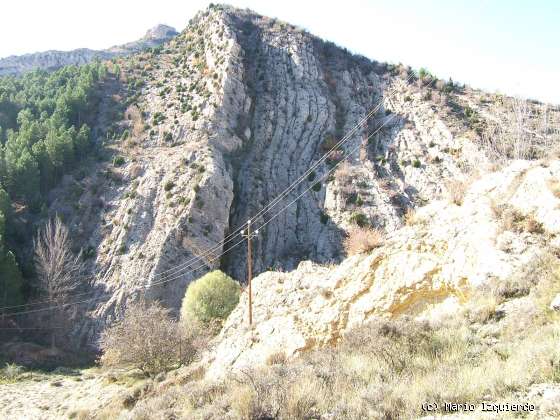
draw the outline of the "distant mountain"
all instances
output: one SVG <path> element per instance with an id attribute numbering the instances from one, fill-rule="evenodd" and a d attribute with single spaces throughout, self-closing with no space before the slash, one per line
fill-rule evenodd
<path id="1" fill-rule="evenodd" d="M 147 48 L 156 47 L 161 45 L 172 38 L 179 33 L 174 28 L 164 25 L 158 25 L 148 31 L 141 39 L 118 46 L 114 46 L 104 50 L 95 50 L 84 48 L 68 51 L 59 51 L 53 50 L 16 56 L 11 56 L 0 59 L 0 75 L 18 75 L 35 69 L 54 70 L 66 65 L 76 64 L 75 65 L 85 64 L 95 59 L 109 59 L 116 56 L 122 56 L 134 53 Z"/>

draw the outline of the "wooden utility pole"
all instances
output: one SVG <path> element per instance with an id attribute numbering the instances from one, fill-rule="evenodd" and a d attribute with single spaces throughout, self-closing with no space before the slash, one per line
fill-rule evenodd
<path id="1" fill-rule="evenodd" d="M 251 220 L 247 220 L 247 231 L 242 231 L 242 235 L 247 238 L 248 244 L 247 264 L 248 264 L 247 272 L 248 294 L 248 306 L 249 326 L 252 326 L 252 264 L 252 238 L 258 234 L 258 229 L 253 232 L 251 230 Z"/>
<path id="2" fill-rule="evenodd" d="M 249 325 L 252 326 L 252 257 L 251 234 L 251 220 L 249 219 L 247 223 L 247 229 L 248 251 L 248 261 L 247 259 L 248 265 L 248 301 L 249 309 L 248 307 L 249 321 Z"/>

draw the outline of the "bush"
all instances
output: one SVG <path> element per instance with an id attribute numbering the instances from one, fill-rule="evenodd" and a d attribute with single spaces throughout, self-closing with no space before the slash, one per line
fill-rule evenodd
<path id="1" fill-rule="evenodd" d="M 195 319 L 204 323 L 208 323 L 215 320 L 225 320 L 238 303 L 240 292 L 240 287 L 237 282 L 218 269 L 207 274 L 190 284 L 187 290 L 182 304 L 181 315 L 181 319 Z"/>
<path id="2" fill-rule="evenodd" d="M 1 369 L 0 370 L 0 380 L 10 381 L 16 381 L 20 375 L 24 372 L 24 368 L 21 366 L 14 364 L 6 363 L 5 367 Z"/>
<path id="3" fill-rule="evenodd" d="M 454 180 L 447 183 L 446 188 L 447 186 L 448 199 L 457 206 L 462 206 L 467 187 L 467 184 L 460 181 Z"/>
<path id="4" fill-rule="evenodd" d="M 351 215 L 350 219 L 350 223 L 357 225 L 357 226 L 362 228 L 368 225 L 368 220 L 366 215 L 362 213 L 356 212 Z"/>
<path id="5" fill-rule="evenodd" d="M 173 181 L 167 181 L 164 185 L 164 189 L 166 192 L 171 190 L 174 186 L 175 185 Z"/>
<path id="6" fill-rule="evenodd" d="M 120 166 L 124 164 L 125 162 L 125 158 L 122 156 L 115 156 L 113 160 L 113 165 L 116 166 Z"/>
<path id="7" fill-rule="evenodd" d="M 364 253 L 368 252 L 383 244 L 383 236 L 380 230 L 364 227 L 356 227 L 349 232 L 343 243 L 345 250 L 348 256 Z"/>
<path id="8" fill-rule="evenodd" d="M 171 319 L 167 310 L 155 303 L 140 302 L 130 305 L 126 311 L 123 319 L 110 326 L 101 334 L 100 345 L 103 354 L 100 359 L 102 366 L 129 366 L 137 368 L 148 375 L 152 375 L 169 370 L 180 365 L 192 361 L 197 349 L 194 345 L 196 339 L 193 328 L 188 332 Z"/>

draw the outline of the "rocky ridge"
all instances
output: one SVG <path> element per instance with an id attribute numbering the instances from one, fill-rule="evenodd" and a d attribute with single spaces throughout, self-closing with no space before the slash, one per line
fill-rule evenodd
<path id="1" fill-rule="evenodd" d="M 86 64 L 95 60 L 105 60 L 117 57 L 129 55 L 138 52 L 147 48 L 157 47 L 174 37 L 177 33 L 174 28 L 164 25 L 159 25 L 147 31 L 144 37 L 138 40 L 118 46 L 114 46 L 104 50 L 95 50 L 84 48 L 68 51 L 57 51 L 53 50 L 16 56 L 11 56 L 0 59 L 0 76 L 7 75 L 19 75 L 37 69 L 51 71 L 67 65 L 81 65 Z"/>
<path id="2" fill-rule="evenodd" d="M 163 47 L 160 53 L 140 53 L 119 61 L 122 69 L 121 92 L 129 104 L 125 120 L 111 129 L 120 133 L 117 140 L 98 138 L 116 153 L 112 164 L 101 163 L 82 181 L 69 180 L 63 188 L 79 189 L 78 206 L 82 211 L 76 212 L 62 194 L 57 194 L 50 211 L 63 214 L 85 247 L 97 251 L 88 266 L 96 276 L 93 288 L 97 301 L 87 309 L 93 322 L 83 326 L 81 335 L 91 342 L 103 326 L 123 313 L 128 298 L 143 294 L 177 310 L 189 282 L 211 269 L 221 268 L 243 283 L 246 275 L 246 247 L 231 248 L 239 239 L 222 246 L 220 242 L 300 177 L 382 100 L 374 116 L 316 168 L 274 208 L 255 221 L 256 226 L 266 223 L 254 245 L 254 272 L 258 274 L 268 269 L 291 270 L 307 259 L 319 264 L 340 262 L 343 258 L 342 239 L 356 222 L 395 232 L 405 224 L 407 211 L 453 191 L 453 184 L 466 181 L 474 171 L 491 165 L 471 128 L 457 123 L 462 114 L 452 115 L 437 101 L 427 97 L 440 91 L 410 83 L 408 74 L 402 79 L 393 68 L 352 54 L 288 24 L 226 6 L 213 6 L 194 17 L 186 29 Z M 285 211 L 275 214 L 292 201 Z M 305 199 L 293 201 L 304 193 Z M 350 155 L 344 164 L 340 158 Z"/>

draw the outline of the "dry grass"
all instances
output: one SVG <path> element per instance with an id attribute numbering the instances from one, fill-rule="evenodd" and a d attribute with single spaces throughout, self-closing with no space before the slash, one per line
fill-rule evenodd
<path id="1" fill-rule="evenodd" d="M 353 227 L 350 231 L 344 241 L 343 246 L 348 256 L 369 252 L 383 244 L 384 239 L 383 234 L 380 230 L 366 227 Z"/>
<path id="2" fill-rule="evenodd" d="M 545 253 L 518 272 L 503 289 L 483 290 L 472 294 L 469 304 L 452 319 L 440 320 L 438 326 L 404 317 L 391 320 L 376 319 L 347 333 L 337 346 L 318 349 L 287 360 L 282 356 L 270 356 L 281 361 L 234 373 L 219 381 L 204 380 L 199 377 L 155 390 L 146 398 L 134 391 L 131 398 L 139 398 L 129 415 L 133 419 L 170 418 L 217 419 L 227 418 L 254 419 L 270 418 L 285 419 L 334 418 L 338 419 L 383 418 L 387 419 L 416 418 L 423 415 L 421 407 L 423 402 L 458 402 L 507 401 L 520 400 L 532 384 L 560 382 L 560 325 L 557 314 L 550 314 L 547 307 L 553 295 L 560 291 L 559 260 L 553 253 Z M 497 315 L 499 302 L 523 295 L 542 303 L 540 311 L 534 315 L 528 312 Z M 523 322 L 531 327 L 518 329 L 512 334 L 506 325 L 517 325 L 520 317 L 526 317 Z"/>
<path id="3" fill-rule="evenodd" d="M 351 165 L 346 161 L 345 161 L 340 164 L 335 172 L 335 178 L 337 181 L 339 185 L 346 185 L 351 182 L 351 178 L 353 173 Z"/>
<path id="4" fill-rule="evenodd" d="M 534 234 L 543 234 L 544 232 L 543 224 L 536 220 L 533 214 L 529 214 L 529 215 L 525 217 L 523 224 L 523 230 L 526 232 Z"/>
<path id="5" fill-rule="evenodd" d="M 453 203 L 458 206 L 462 205 L 468 185 L 466 182 L 455 180 L 453 180 L 446 183 L 446 188 L 447 194 L 449 201 Z"/>
<path id="6" fill-rule="evenodd" d="M 502 231 L 509 231 L 519 233 L 525 232 L 533 234 L 542 234 L 545 232 L 542 223 L 537 220 L 533 214 L 529 214 L 525 215 L 515 208 L 508 204 L 499 204 L 493 200 L 491 203 L 491 209 L 495 218 L 500 222 L 500 227 Z"/>
<path id="7" fill-rule="evenodd" d="M 153 398 L 141 403 L 132 413 L 133 419 L 152 418 L 163 411 L 170 417 L 199 418 L 234 418 L 249 419 L 268 418 L 289 419 L 330 418 L 345 419 L 368 418 L 414 418 L 421 415 L 421 403 L 427 401 L 469 401 L 478 404 L 490 395 L 493 401 L 503 398 L 511 398 L 534 383 L 560 381 L 560 349 L 556 343 L 560 328 L 558 324 L 548 324 L 507 341 L 501 341 L 493 346 L 485 344 L 485 337 L 463 324 L 448 324 L 437 328 L 408 319 L 390 321 L 378 320 L 349 332 L 337 348 L 327 348 L 307 353 L 285 365 L 276 365 L 244 370 L 220 382 L 192 382 L 179 387 L 155 393 Z"/>
<path id="8" fill-rule="evenodd" d="M 416 211 L 412 208 L 408 208 L 405 213 L 404 216 L 404 221 L 406 226 L 412 226 L 417 224 L 421 222 L 420 218 L 417 215 Z"/>
<path id="9" fill-rule="evenodd" d="M 286 363 L 287 361 L 287 357 L 285 353 L 286 352 L 280 351 L 282 352 L 276 352 L 271 354 L 267 357 L 266 364 L 269 365 L 282 365 Z"/>

